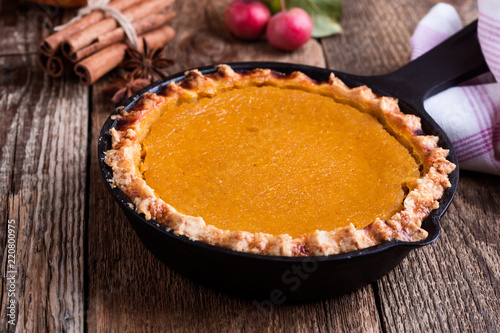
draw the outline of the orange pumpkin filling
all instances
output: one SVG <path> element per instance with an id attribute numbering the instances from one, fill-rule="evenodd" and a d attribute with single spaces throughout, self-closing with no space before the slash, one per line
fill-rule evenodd
<path id="1" fill-rule="evenodd" d="M 348 105 L 337 103 L 331 98 L 302 91 L 265 86 L 236 89 L 220 93 L 210 98 L 203 98 L 194 103 L 184 103 L 165 112 L 153 125 L 143 144 L 145 155 L 141 169 L 147 184 L 154 189 L 157 195 L 181 213 L 193 216 L 201 216 L 205 222 L 221 229 L 277 234 L 288 234 L 294 237 L 320 230 L 332 230 L 352 224 L 361 229 L 378 218 L 387 219 L 402 208 L 406 185 L 420 176 L 419 166 L 406 148 L 387 132 L 375 118 Z"/>

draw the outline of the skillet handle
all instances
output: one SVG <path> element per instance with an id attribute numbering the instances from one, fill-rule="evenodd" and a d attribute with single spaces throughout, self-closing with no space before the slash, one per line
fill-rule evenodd
<path id="1" fill-rule="evenodd" d="M 420 106 L 425 99 L 460 83 L 489 70 L 482 53 L 477 35 L 477 20 L 476 20 L 431 50 L 397 70 L 391 73 L 371 78 L 371 80 L 365 80 L 369 77 L 363 78 L 361 82 L 372 83 L 368 81 L 374 80 L 373 84 L 413 106 Z"/>

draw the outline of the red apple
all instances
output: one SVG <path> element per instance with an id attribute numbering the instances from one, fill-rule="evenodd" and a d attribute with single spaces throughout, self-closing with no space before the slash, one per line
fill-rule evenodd
<path id="1" fill-rule="evenodd" d="M 267 6 L 261 2 L 254 0 L 235 0 L 229 4 L 224 13 L 224 21 L 226 25 L 233 34 L 240 38 L 250 40 L 256 39 L 260 37 L 264 34 L 266 25 L 270 17 L 270 12 Z"/>
<path id="2" fill-rule="evenodd" d="M 271 17 L 267 25 L 266 34 L 268 40 L 271 45 L 279 49 L 290 51 L 298 49 L 310 39 L 313 29 L 313 23 L 308 13 L 304 10 L 297 7 L 286 10 L 282 10 Z"/>

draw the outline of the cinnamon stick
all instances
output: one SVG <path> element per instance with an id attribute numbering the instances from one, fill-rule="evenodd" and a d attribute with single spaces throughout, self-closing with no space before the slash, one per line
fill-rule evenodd
<path id="1" fill-rule="evenodd" d="M 119 27 L 99 37 L 91 44 L 69 55 L 69 59 L 75 63 L 90 55 L 111 45 L 119 42 L 125 39 L 125 34 L 123 28 Z M 132 24 L 138 36 L 139 35 L 157 28 L 163 25 L 167 22 L 173 19 L 176 15 L 175 11 L 169 8 L 168 8 L 160 12 L 152 14 L 132 23 Z"/>
<path id="2" fill-rule="evenodd" d="M 49 75 L 53 77 L 61 77 L 64 72 L 66 66 L 67 68 L 67 60 L 59 53 L 49 56 L 39 52 L 38 55 L 38 62 L 43 71 Z"/>
<path id="3" fill-rule="evenodd" d="M 127 45 L 124 43 L 116 43 L 84 59 L 75 65 L 74 70 L 75 72 L 80 78 L 81 83 L 85 85 L 90 85 L 117 66 L 124 60 L 126 53 Z M 164 26 L 139 36 L 140 41 L 139 48 L 142 52 L 143 47 L 142 38 L 146 40 L 150 49 L 153 49 L 162 47 L 169 42 L 172 41 L 175 36 L 175 31 L 171 26 L 167 25 Z"/>
<path id="4" fill-rule="evenodd" d="M 49 56 L 54 55 L 59 49 L 64 40 L 69 37 L 69 36 L 81 31 L 103 19 L 104 15 L 102 11 L 95 11 L 85 16 L 80 20 L 70 25 L 64 29 L 53 34 L 44 39 L 40 45 L 39 49 L 44 55 Z M 114 0 L 107 5 L 118 10 L 123 10 L 128 7 L 135 3 L 139 2 L 141 0 Z"/>
<path id="5" fill-rule="evenodd" d="M 92 43 L 97 37 L 106 33 L 116 28 L 119 24 L 112 18 L 106 18 L 89 27 L 68 37 L 63 44 L 62 48 L 64 55 L 70 58 L 71 54 L 84 47 Z M 142 1 L 123 10 L 122 13 L 132 22 L 145 17 L 148 15 L 158 11 L 172 4 L 176 0 L 151 0 L 147 1 Z"/>
<path id="6" fill-rule="evenodd" d="M 47 68 L 48 56 L 40 52 L 38 52 L 37 57 L 37 61 L 39 65 L 45 73 L 47 70 Z"/>

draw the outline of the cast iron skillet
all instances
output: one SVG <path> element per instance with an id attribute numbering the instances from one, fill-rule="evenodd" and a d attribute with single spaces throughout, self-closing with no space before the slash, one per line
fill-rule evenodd
<path id="1" fill-rule="evenodd" d="M 109 190 L 122 209 L 140 238 L 151 252 L 172 268 L 200 282 L 219 289 L 258 299 L 266 305 L 277 304 L 290 300 L 317 299 L 348 292 L 379 279 L 397 265 L 411 250 L 434 242 L 440 235 L 439 220 L 448 207 L 457 188 L 459 175 L 458 168 L 450 175 L 452 186 L 446 190 L 438 208 L 423 221 L 423 227 L 429 234 L 427 238 L 418 242 L 391 241 L 369 248 L 341 254 L 319 257 L 294 258 L 257 255 L 237 252 L 191 240 L 183 236 L 177 236 L 153 220 L 146 220 L 132 209 L 131 201 L 117 188 L 113 188 L 105 181 Z M 477 22 L 475 22 L 426 54 L 396 71 L 386 75 L 370 77 L 358 76 L 332 71 L 349 86 L 369 85 L 377 94 L 398 97 L 403 112 L 418 115 L 422 120 L 424 133 L 440 136 L 439 145 L 450 150 L 449 160 L 458 165 L 456 156 L 449 140 L 443 131 L 423 109 L 423 99 L 487 70 L 477 39 Z M 266 62 L 229 63 L 235 71 L 245 71 L 257 68 L 267 68 L 288 74 L 298 70 L 319 81 L 326 81 L 332 70 L 295 64 Z M 112 171 L 104 162 L 105 152 L 111 148 L 110 130 L 117 122 L 109 117 L 100 132 L 98 147 L 99 164 L 105 180 L 112 179 Z M 139 96 L 145 92 L 160 92 L 169 82 L 182 80 L 185 74 L 179 73 L 151 85 L 122 104 L 127 111 L 136 104 Z M 198 68 L 204 74 L 215 73 L 215 66 Z"/>

